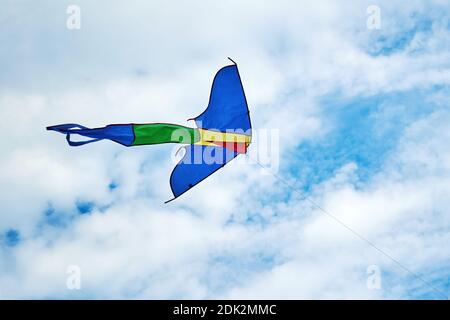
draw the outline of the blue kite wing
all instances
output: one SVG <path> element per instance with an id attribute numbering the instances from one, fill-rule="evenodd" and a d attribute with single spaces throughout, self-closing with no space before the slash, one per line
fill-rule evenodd
<path id="1" fill-rule="evenodd" d="M 218 131 L 222 132 L 237 131 L 236 133 L 244 133 L 251 136 L 251 125 L 248 106 L 240 76 L 238 71 L 237 64 L 232 64 L 224 67 L 218 71 L 214 78 L 210 95 L 208 106 L 205 111 L 194 119 L 198 128 Z M 230 149 L 217 146 L 194 145 L 184 147 L 186 152 L 182 160 L 177 164 L 172 173 L 170 179 L 170 185 L 175 198 L 176 198 L 221 168 L 230 161 L 236 157 L 239 153 Z"/>
<path id="2" fill-rule="evenodd" d="M 217 73 L 214 78 L 210 95 L 208 106 L 205 111 L 194 119 L 199 128 L 224 132 L 228 130 L 242 130 L 250 135 L 251 125 L 248 107 L 244 91 L 238 70 L 237 65 L 233 64 L 222 68 Z"/>
<path id="3" fill-rule="evenodd" d="M 172 172 L 170 179 L 170 185 L 175 199 L 197 184 L 202 181 L 236 157 L 238 153 L 229 149 L 220 147 L 200 145 L 193 144 L 185 147 L 185 155 L 176 166 Z"/>

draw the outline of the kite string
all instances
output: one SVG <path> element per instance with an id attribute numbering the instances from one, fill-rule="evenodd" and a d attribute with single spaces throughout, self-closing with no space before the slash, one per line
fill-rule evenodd
<path id="1" fill-rule="evenodd" d="M 309 197 L 304 195 L 294 186 L 277 174 L 268 169 L 264 166 L 258 161 L 254 159 L 247 155 L 247 156 L 262 168 L 269 173 L 279 181 L 283 183 L 295 193 L 301 196 L 301 198 L 306 200 L 323 213 L 346 229 L 352 233 L 361 240 L 365 242 L 373 248 L 393 262 L 402 269 L 425 284 L 447 300 L 449 299 L 446 293 L 437 288 L 432 284 L 420 275 L 414 272 L 407 267 L 391 255 L 386 252 L 377 246 L 371 241 L 365 237 L 360 233 L 356 231 L 334 215 L 329 212 L 323 208 Z"/>

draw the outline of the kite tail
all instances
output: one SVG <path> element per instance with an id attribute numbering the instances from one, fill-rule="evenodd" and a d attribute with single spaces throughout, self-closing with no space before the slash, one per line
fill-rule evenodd
<path id="1" fill-rule="evenodd" d="M 49 130 L 56 131 L 66 135 L 66 140 L 70 146 L 78 146 L 106 139 L 116 142 L 125 146 L 145 145 L 167 143 L 194 143 L 201 139 L 197 129 L 171 124 L 152 123 L 154 124 L 113 124 L 100 128 L 87 128 L 78 124 L 65 124 L 46 127 Z M 79 141 L 71 141 L 71 134 L 75 134 L 89 138 L 89 140 Z"/>
<path id="2" fill-rule="evenodd" d="M 78 124 L 63 124 L 61 125 L 50 126 L 46 128 L 49 130 L 56 131 L 61 133 L 66 134 L 66 140 L 70 146 L 79 146 L 98 141 L 105 139 L 111 140 L 121 144 L 125 146 L 131 146 L 134 140 L 134 135 L 132 125 L 128 124 L 124 125 L 109 125 L 105 127 L 101 128 L 96 128 L 90 129 Z M 74 134 L 82 136 L 92 139 L 81 141 L 72 141 L 70 136 Z"/>

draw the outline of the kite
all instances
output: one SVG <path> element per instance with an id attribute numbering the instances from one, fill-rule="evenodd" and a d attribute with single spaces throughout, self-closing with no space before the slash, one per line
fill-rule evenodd
<path id="1" fill-rule="evenodd" d="M 189 119 L 195 121 L 196 128 L 167 123 L 121 124 L 111 124 L 104 127 L 91 129 L 78 124 L 65 124 L 50 126 L 46 128 L 66 135 L 66 140 L 70 146 L 78 146 L 106 139 L 113 141 L 127 147 L 168 143 L 183 143 L 184 155 L 172 172 L 170 178 L 170 185 L 174 198 L 165 202 L 167 203 L 177 198 L 224 166 L 240 154 L 246 154 L 251 141 L 251 124 L 249 110 L 242 83 L 236 63 L 229 58 L 234 63 L 221 68 L 216 74 L 213 81 L 207 108 L 197 117 Z M 71 141 L 71 135 L 79 135 L 90 139 L 82 141 Z"/>

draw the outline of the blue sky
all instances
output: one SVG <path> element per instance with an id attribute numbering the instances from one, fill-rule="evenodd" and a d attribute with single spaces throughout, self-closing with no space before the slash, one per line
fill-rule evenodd
<path id="1" fill-rule="evenodd" d="M 420 91 L 414 90 L 403 92 L 397 92 L 372 96 L 357 96 L 350 99 L 334 94 L 319 98 L 320 106 L 328 112 L 323 118 L 331 127 L 327 134 L 317 139 L 304 141 L 297 146 L 292 156 L 296 158 L 297 165 L 288 164 L 292 175 L 295 175 L 305 191 L 309 191 L 314 186 L 333 176 L 342 166 L 351 161 L 358 165 L 356 172 L 359 182 L 365 182 L 382 169 L 387 157 L 393 152 L 406 128 L 415 121 L 430 114 L 439 107 L 427 101 L 430 91 L 443 92 L 447 95 L 448 87 Z"/>
<path id="2" fill-rule="evenodd" d="M 3 138 L 0 154 L 0 180 L 2 211 L 0 218 L 0 298 L 108 298 L 156 299 L 161 298 L 280 298 L 441 299 L 450 292 L 448 279 L 450 228 L 448 191 L 450 184 L 449 113 L 450 75 L 450 11 L 445 1 L 350 1 L 293 1 L 208 3 L 202 0 L 175 4 L 159 1 L 113 2 L 72 1 L 4 2 L 0 14 L 0 60 L 3 66 L 0 76 L 0 119 Z M 253 129 L 278 132 L 274 157 L 279 165 L 270 166 L 278 178 L 251 162 L 233 163 L 176 201 L 164 204 L 170 197 L 169 178 L 176 149 L 168 145 L 133 148 L 102 142 L 79 148 L 69 148 L 62 137 L 44 131 L 47 125 L 72 122 L 96 128 L 110 123 L 167 122 L 188 125 L 185 120 L 200 113 L 206 105 L 214 72 L 228 63 L 228 55 L 237 61 L 251 110 Z M 311 200 L 431 284 L 432 288 L 360 239 L 311 204 Z M 81 30 L 66 29 L 67 5 L 76 4 L 81 8 Z M 380 8 L 381 29 L 367 29 L 367 7 L 373 3 Z M 381 270 L 381 287 L 373 290 L 367 286 L 367 267 L 374 265 Z M 72 291 L 66 284 L 70 265 L 81 269 L 81 289 Z M 249 157 L 258 158 L 263 138 L 255 139 Z M 296 192 L 278 179 L 296 187 Z"/>

